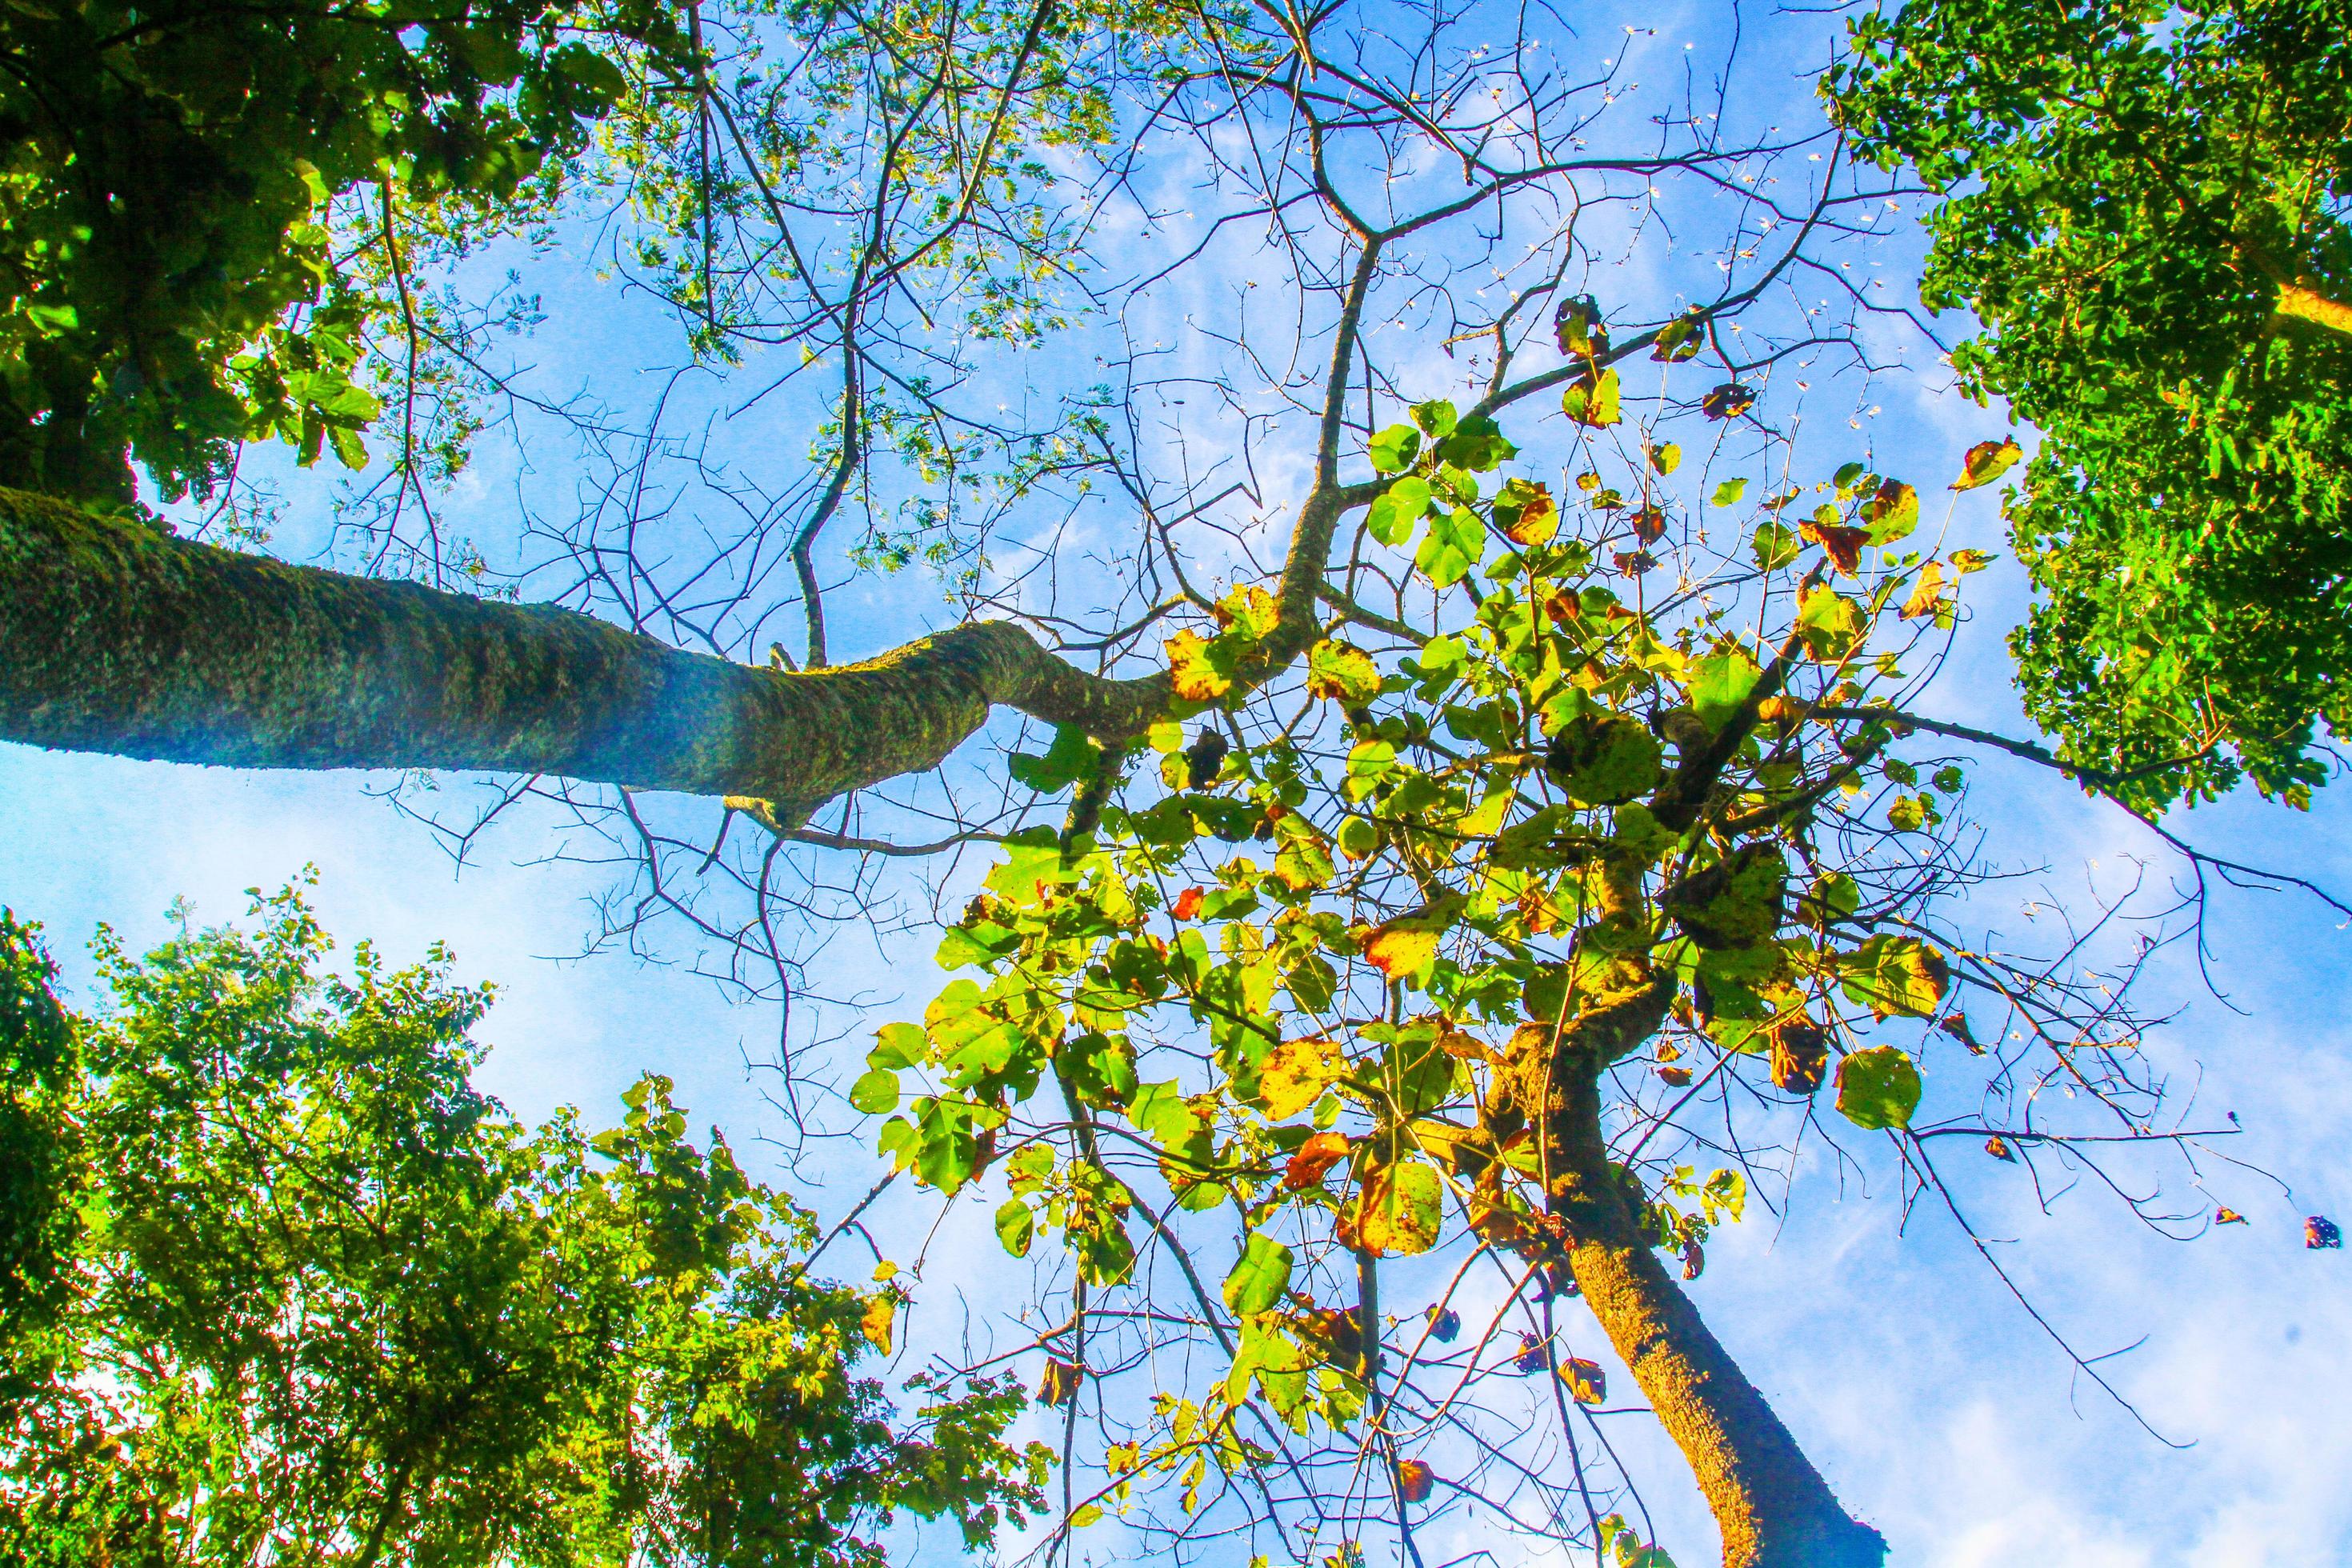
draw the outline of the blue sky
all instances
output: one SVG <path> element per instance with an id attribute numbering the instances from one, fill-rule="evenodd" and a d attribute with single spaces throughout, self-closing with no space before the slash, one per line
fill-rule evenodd
<path id="1" fill-rule="evenodd" d="M 2154 983 L 2180 1012 L 2147 1047 L 2207 1121 L 2234 1110 L 2245 1131 L 2227 1151 L 2256 1171 L 2210 1164 L 2205 1194 L 2168 1177 L 2183 1204 L 2231 1206 L 2249 1219 L 2184 1244 L 2161 1239 L 2087 1185 L 2041 1209 L 2014 1172 L 1979 1159 L 1955 1184 L 2035 1309 L 2086 1354 L 2124 1351 L 2101 1365 L 2171 1448 L 2077 1375 L 1945 1217 L 1921 1207 L 1907 1225 L 1892 1166 L 1805 1169 L 1785 1224 L 1759 1213 L 1719 1233 L 1694 1294 L 1853 1510 L 1886 1531 L 1899 1563 L 1958 1568 L 2035 1560 L 2093 1568 L 2257 1568 L 2352 1560 L 2352 1426 L 2339 1407 L 2352 1379 L 2352 1278 L 2344 1254 L 2302 1247 L 2304 1215 L 2352 1215 L 2346 1131 L 2352 1124 L 2352 932 L 2316 902 L 2293 892 L 2225 891 L 2211 906 L 2209 971 L 2228 1001 L 2205 989 L 2185 945 L 2161 955 Z M 803 1142 L 770 1095 L 778 1017 L 691 974 L 683 942 L 660 949 L 665 964 L 611 951 L 579 958 L 610 872 L 551 858 L 564 826 L 536 805 L 497 825 L 461 875 L 425 830 L 368 794 L 383 776 L 238 773 L 0 747 L 0 899 L 45 924 L 71 984 L 87 987 L 85 938 L 103 920 L 137 945 L 164 934 L 163 907 L 185 896 L 206 922 L 241 914 L 243 893 L 319 868 L 318 907 L 345 944 L 365 936 L 402 960 L 439 938 L 457 950 L 460 977 L 498 983 L 484 1084 L 528 1117 L 574 1103 L 598 1121 L 640 1071 L 667 1072 L 698 1118 L 717 1121 L 752 1159 L 802 1155 L 784 1183 L 822 1213 L 839 1213 L 872 1179 L 861 1139 Z M 2159 879 L 2182 868 L 2148 834 L 2043 773 L 1995 758 L 1978 768 L 1970 806 L 2002 863 L 2040 872 L 1979 896 L 1970 919 L 2015 927 L 2028 900 L 2112 886 L 2139 860 Z M 621 406 L 675 355 L 656 318 L 578 271 L 547 280 L 548 321 L 527 348 L 546 384 L 592 386 Z M 2294 870 L 2352 892 L 2344 785 L 2303 815 L 2241 799 L 2175 821 L 2202 847 Z M 1932 377 L 1883 380 L 1875 450 L 1928 490 L 2001 421 L 1935 387 Z M 2000 637 L 2021 605 L 2014 574 L 1995 570 L 1929 706 L 1943 716 L 2021 735 Z M 873 1000 L 873 1016 L 831 1016 L 843 1027 L 919 1005 L 939 982 L 920 938 L 849 932 L 813 963 L 812 989 Z M 939 1231 L 922 1305 L 941 1332 L 1009 1268 L 968 1203 Z M 1659 1538 L 1685 1567 L 1709 1561 L 1714 1537 L 1676 1458 L 1643 1420 L 1625 1418 L 1620 1437 L 1647 1472 Z M 490 446 L 451 504 L 486 544 L 509 544 L 515 495 L 557 493 L 571 477 L 551 458 L 528 471 Z M 854 589 L 835 610 L 848 656 L 876 651 L 946 612 L 939 595 L 907 577 Z M 1826 19 L 1779 16 L 1756 69 L 1790 117 L 1812 111 L 1786 69 L 1826 52 Z M 803 450 L 811 409 L 784 396 L 733 418 L 720 437 L 744 452 Z M 1728 12 L 1650 10 L 1656 52 L 1723 42 Z M 311 559 L 323 548 L 316 481 L 293 478 L 279 552 Z M 1979 493 L 1954 510 L 1955 542 L 1998 546 L 1996 502 Z M 937 1199 L 908 1197 L 887 1209 L 884 1235 L 919 1237 L 940 1221 Z"/>

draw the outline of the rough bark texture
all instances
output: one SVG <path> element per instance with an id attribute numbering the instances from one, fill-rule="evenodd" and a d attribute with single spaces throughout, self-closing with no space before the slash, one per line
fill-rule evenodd
<path id="1" fill-rule="evenodd" d="M 1546 1116 L 1554 1214 L 1567 1224 L 1570 1266 L 1581 1294 L 1693 1469 L 1722 1533 L 1725 1568 L 1882 1568 L 1886 1548 L 1879 1532 L 1849 1518 L 1780 1420 L 1719 1343 L 1639 1230 L 1637 1212 L 1609 1154 L 1601 1126 L 1597 1075 L 1589 1057 L 1557 1072 Z"/>
<path id="2" fill-rule="evenodd" d="M 769 798 L 790 818 L 840 793 L 936 766 L 1001 703 L 1111 739 L 1135 733 L 1167 706 L 1165 676 L 1110 681 L 1071 668 L 1009 623 L 963 625 L 864 663 L 795 675 L 688 653 L 561 607 L 510 605 L 306 567 L 178 540 L 134 521 L 100 517 L 42 497 L 0 490 L 0 737 L 47 746 L 226 766 L 436 768 L 550 773 L 644 789 Z"/>

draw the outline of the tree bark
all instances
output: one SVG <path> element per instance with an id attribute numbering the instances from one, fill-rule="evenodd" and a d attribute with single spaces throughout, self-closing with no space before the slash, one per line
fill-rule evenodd
<path id="1" fill-rule="evenodd" d="M 1583 1298 L 1645 1394 L 1662 1425 L 1690 1463 L 1721 1531 L 1725 1568 L 1881 1568 L 1886 1550 L 1879 1532 L 1850 1518 L 1776 1414 L 1720 1344 L 1640 1230 L 1637 1208 L 1608 1152 L 1601 1123 L 1596 1058 L 1580 1053 L 1556 1068 L 1545 1116 L 1553 1214 L 1565 1222 L 1570 1267 Z"/>
<path id="2" fill-rule="evenodd" d="M 133 520 L 100 516 L 47 498 L 0 489 L 0 738 L 65 749 L 240 767 L 450 769 L 550 773 L 635 788 L 773 800 L 778 819 L 795 824 L 828 797 L 938 765 L 1001 704 L 1109 740 L 1134 735 L 1166 709 L 1171 688 L 1164 673 L 1121 681 L 1072 668 L 1010 622 L 966 624 L 859 664 L 805 673 L 776 672 L 690 653 L 562 607 L 505 604 L 302 566 L 183 541 Z"/>
<path id="3" fill-rule="evenodd" d="M 2340 333 L 2352 335 L 2352 305 L 2328 297 L 2299 283 L 2281 283 L 2275 308 L 2278 316 L 2307 321 Z"/>

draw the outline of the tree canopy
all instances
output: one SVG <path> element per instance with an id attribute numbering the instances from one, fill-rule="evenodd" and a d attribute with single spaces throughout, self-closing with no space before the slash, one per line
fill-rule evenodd
<path id="1" fill-rule="evenodd" d="M 1863 154 L 1913 164 L 1943 199 L 1927 220 L 1933 240 L 1922 289 L 1928 306 L 1972 309 L 1986 327 L 1952 354 L 1966 388 L 2002 398 L 2042 437 L 2009 512 L 2041 599 L 2013 642 L 2029 713 L 2138 805 L 2213 797 L 2242 777 L 2297 804 L 2328 773 L 2314 731 L 2352 722 L 2352 26 L 2333 0 L 2202 5 L 1927 0 L 1853 23 L 1851 57 L 1823 84 Z"/>
<path id="2" fill-rule="evenodd" d="M 492 817 L 525 802 L 566 815 L 564 850 L 619 867 L 602 937 L 649 950 L 675 939 L 743 996 L 788 1003 L 784 1067 L 814 1121 L 832 1079 L 899 1185 L 995 1214 L 994 1333 L 931 1352 L 930 1375 L 976 1389 L 1018 1366 L 1057 1433 L 1061 1497 L 1040 1550 L 1067 1557 L 1098 1526 L 1138 1552 L 1417 1563 L 1424 1531 L 1464 1521 L 1531 1552 L 1572 1549 L 1664 1568 L 1604 1415 L 1613 1365 L 1688 1460 L 1734 1568 L 1874 1565 L 1885 1542 L 1854 1518 L 1683 1289 L 1753 1194 L 1796 1201 L 1812 1147 L 1880 1159 L 1968 1226 L 1955 1185 L 2128 1164 L 2136 1178 L 2201 1147 L 2142 1055 L 2133 979 L 2160 939 L 2100 946 L 2120 907 L 2042 952 L 1974 931 L 1969 750 L 2059 763 L 2136 802 L 2234 763 L 2039 747 L 1935 717 L 1935 688 L 1986 555 L 1940 534 L 1920 501 L 1941 485 L 1872 436 L 1873 332 L 1889 308 L 1861 269 L 1906 185 L 1848 156 L 1844 132 L 1744 110 L 1731 58 L 1641 99 L 1633 62 L 1500 8 L 1072 8 L 713 5 L 604 31 L 621 85 L 580 104 L 522 201 L 486 198 L 490 245 L 363 167 L 323 183 L 321 227 L 371 295 L 349 441 L 322 439 L 357 474 L 335 513 L 347 574 L 262 550 L 247 451 L 159 525 L 58 484 L 0 494 L 0 734 L 41 744 L 239 766 L 495 772 Z M 659 305 L 679 352 L 634 405 L 543 384 L 484 347 L 508 291 L 472 263 L 500 259 Z M 951 982 L 916 981 L 923 1017 L 840 1038 L 797 985 L 830 931 L 935 922 Z M 515 516 L 457 524 L 448 503 L 490 408 L 517 442 Z M 2135 1195 L 2138 1216 L 2188 1237 L 2209 1212 Z M 1987 484 L 2015 453 L 1989 443 L 1951 488 Z M 648 1097 L 639 1138 L 683 1133 Z"/>
<path id="3" fill-rule="evenodd" d="M 396 972 L 362 944 L 346 979 L 319 973 L 328 941 L 292 891 L 256 902 L 257 930 L 188 931 L 141 959 L 101 934 L 97 952 L 111 1006 L 86 1018 L 60 1007 L 34 928 L 5 921 L 0 1149 L 11 1293 L 0 1301 L 0 1520 L 15 1561 L 47 1568 L 120 1563 L 798 1563 L 873 1568 L 895 1513 L 947 1520 L 976 1548 L 1041 1506 L 1045 1452 L 1001 1441 L 1024 1397 L 1003 1381 L 938 1386 L 911 1422 L 854 1365 L 890 1348 L 900 1286 L 852 1289 L 810 1276 L 817 1237 L 810 1215 L 744 1173 L 722 1139 L 697 1150 L 664 1079 L 648 1076 L 628 1093 L 623 1123 L 592 1136 L 571 1113 L 530 1130 L 468 1085 L 487 992 L 449 986 L 446 953 Z"/>

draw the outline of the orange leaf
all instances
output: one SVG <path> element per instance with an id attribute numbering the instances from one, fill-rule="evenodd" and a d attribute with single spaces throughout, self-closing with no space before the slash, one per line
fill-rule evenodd
<path id="1" fill-rule="evenodd" d="M 1175 920 L 1181 921 L 1192 921 L 1199 913 L 1205 900 L 1205 890 L 1198 887 L 1189 887 L 1179 894 L 1171 907 L 1171 913 Z"/>
<path id="2" fill-rule="evenodd" d="M 2244 1224 L 2249 1223 L 2244 1216 L 2234 1210 L 2226 1206 L 2218 1207 L 2213 1219 L 2216 1225 Z"/>
<path id="3" fill-rule="evenodd" d="M 1580 1405 L 1597 1405 L 1603 1403 L 1606 1397 L 1605 1370 L 1596 1363 L 1583 1358 L 1569 1357 L 1560 1363 L 1559 1375 L 1569 1384 L 1571 1395 Z"/>
<path id="4" fill-rule="evenodd" d="M 1400 1498 L 1406 1502 L 1423 1502 L 1431 1495 L 1434 1479 L 1433 1472 L 1428 1464 L 1417 1460 L 1402 1460 L 1397 1464 L 1397 1488 Z"/>
<path id="5" fill-rule="evenodd" d="M 1349 1142 L 1346 1134 L 1336 1131 L 1321 1131 L 1308 1137 L 1290 1160 L 1285 1173 L 1284 1184 L 1286 1190 L 1297 1191 L 1320 1184 L 1333 1166 L 1349 1156 Z"/>

